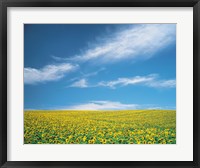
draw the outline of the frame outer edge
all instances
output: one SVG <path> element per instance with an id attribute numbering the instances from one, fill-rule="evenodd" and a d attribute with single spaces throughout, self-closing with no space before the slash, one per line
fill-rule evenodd
<path id="1" fill-rule="evenodd" d="M 0 119 L 1 123 L 0 140 L 0 149 L 1 147 L 0 156 L 0 166 L 1 166 L 7 162 L 7 6 L 4 0 L 0 0 L 0 22 L 2 26 L 1 25 L 0 32 L 1 41 L 0 44 L 0 49 L 1 53 L 0 54 L 0 109 Z"/>
<path id="2" fill-rule="evenodd" d="M 194 145 L 197 145 L 193 147 L 194 151 L 194 161 L 197 167 L 200 167 L 200 154 L 199 156 L 200 150 L 200 144 L 199 146 L 200 140 L 200 114 L 199 116 L 200 108 L 200 97 L 199 99 L 200 91 L 200 1 L 198 1 L 194 7 L 194 36 L 194 57 L 197 65 L 194 64 L 197 68 L 194 67 L 194 77 L 196 81 L 196 84 L 197 86 L 193 88 L 197 91 L 195 92 L 193 92 L 195 97 L 194 102 L 194 107 L 196 107 L 198 108 L 193 110 L 197 110 L 194 113 L 194 120 L 193 118 L 195 128 L 194 129 Z"/>
<path id="3" fill-rule="evenodd" d="M 193 87 L 194 85 L 193 92 L 193 102 L 194 106 L 193 113 L 193 123 L 194 127 L 193 134 L 193 154 L 194 154 L 193 158 L 194 166 L 199 168 L 200 166 L 200 154 L 199 156 L 200 151 L 200 147 L 199 143 L 200 139 L 200 114 L 199 116 L 200 108 L 200 98 L 199 100 L 200 92 L 200 1 L 198 1 L 195 5 L 193 9 L 194 14 L 193 23 L 194 27 L 193 28 L 194 32 L 193 33 L 193 40 L 194 42 L 193 47 L 193 51 L 194 65 L 193 70 L 194 76 L 193 74 L 194 79 L 193 80 L 194 82 Z"/>
<path id="4" fill-rule="evenodd" d="M 2 35 L 2 26 L 1 26 L 0 27 L 0 122 L 2 123 L 3 118 L 2 114 L 3 116 L 2 111 L 2 47 L 3 49 L 2 44 L 2 40 L 3 42 Z M 2 1 L 0 1 L 0 26 L 1 24 L 2 25 L 3 21 L 2 23 Z M 2 136 L 3 129 L 1 126 L 0 133 L 0 148 L 2 149 L 2 139 L 3 141 Z M 4 150 L 0 150 L 0 165 L 4 164 L 3 163 L 3 151 Z"/>
<path id="5" fill-rule="evenodd" d="M 10 167 L 4 163 L 8 162 L 7 161 L 7 49 L 7 7 L 6 3 L 1 0 L 0 1 L 0 26 L 0 39 L 1 37 L 0 44 L 0 109 L 0 120 L 1 124 L 0 135 L 0 167 Z M 200 91 L 199 86 L 200 88 L 200 76 L 199 78 L 200 72 L 200 27 L 200 1 L 198 0 L 194 6 L 193 8 L 194 16 L 193 21 L 194 21 L 193 25 L 194 25 L 193 31 L 194 29 L 193 35 L 194 39 L 193 50 L 194 59 L 193 66 L 194 80 L 193 78 L 194 85 L 193 83 L 194 88 L 193 92 L 194 104 L 194 114 L 193 118 L 194 124 L 194 144 L 193 148 L 194 152 L 193 161 L 194 165 L 192 167 L 196 168 L 200 168 L 200 160 L 199 156 L 200 148 L 199 142 L 200 138 L 200 132 L 199 134 L 200 128 L 200 115 L 198 114 L 200 110 L 200 104 L 199 99 Z M 77 166 L 73 166 L 71 167 L 75 167 Z M 14 164 L 13 167 L 15 167 Z M 24 166 L 27 167 L 29 166 Z"/>

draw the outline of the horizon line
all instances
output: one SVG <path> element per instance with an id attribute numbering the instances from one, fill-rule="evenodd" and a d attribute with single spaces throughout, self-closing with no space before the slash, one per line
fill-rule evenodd
<path id="1" fill-rule="evenodd" d="M 177 110 L 175 109 L 166 109 L 168 108 L 164 109 L 165 108 L 160 109 L 152 108 L 153 109 L 149 108 L 147 109 L 111 109 L 105 110 L 107 109 L 102 110 L 94 109 L 24 109 L 24 113 L 26 111 L 130 111 L 145 110 Z"/>

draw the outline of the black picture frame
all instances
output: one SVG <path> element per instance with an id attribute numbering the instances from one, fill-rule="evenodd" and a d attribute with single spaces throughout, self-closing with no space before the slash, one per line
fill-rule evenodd
<path id="1" fill-rule="evenodd" d="M 41 167 L 39 168 L 48 167 L 89 167 L 138 167 L 146 167 L 151 168 L 158 167 L 173 168 L 177 167 L 192 168 L 200 168 L 200 144 L 199 146 L 200 140 L 200 117 L 199 113 L 200 107 L 199 97 L 200 93 L 200 82 L 199 78 L 200 74 L 200 10 L 200 0 L 25 0 L 0 0 L 0 22 L 1 20 L 0 32 L 1 37 L 0 46 L 0 112 L 0 165 L 5 168 L 8 167 Z M 7 7 L 193 7 L 193 161 L 119 161 L 121 162 L 113 161 L 64 161 L 60 162 L 56 161 L 12 161 L 7 161 L 7 123 L 7 101 Z"/>

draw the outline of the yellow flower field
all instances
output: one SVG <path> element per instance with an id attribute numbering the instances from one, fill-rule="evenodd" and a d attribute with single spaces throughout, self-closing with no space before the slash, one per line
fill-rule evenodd
<path id="1" fill-rule="evenodd" d="M 27 144 L 176 144 L 176 110 L 132 110 L 110 111 L 83 111 L 79 110 L 75 111 L 47 111 L 25 111 L 24 116 L 24 143 Z"/>

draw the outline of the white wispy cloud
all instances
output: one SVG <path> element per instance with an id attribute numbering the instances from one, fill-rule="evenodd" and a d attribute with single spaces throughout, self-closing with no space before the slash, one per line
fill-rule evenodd
<path id="1" fill-rule="evenodd" d="M 51 55 L 51 58 L 57 61 L 62 61 L 62 58 L 57 56 Z"/>
<path id="2" fill-rule="evenodd" d="M 82 79 L 72 84 L 71 87 L 87 88 L 88 87 L 106 87 L 114 89 L 118 87 L 122 87 L 130 85 L 139 85 L 156 88 L 172 88 L 176 87 L 176 81 L 175 79 L 165 80 L 160 80 L 158 74 L 149 74 L 151 75 L 143 76 L 137 76 L 126 78 L 119 78 L 115 80 L 109 81 L 103 81 L 99 82 L 96 84 L 92 85 L 88 83 L 85 79 Z"/>
<path id="3" fill-rule="evenodd" d="M 151 110 L 164 109 L 161 107 L 157 106 L 154 106 L 150 107 L 146 108 L 146 109 Z"/>
<path id="4" fill-rule="evenodd" d="M 176 106 L 160 106 L 157 104 L 137 104 L 133 103 L 125 104 L 118 101 L 114 101 L 102 100 L 100 101 L 89 101 L 86 103 L 80 103 L 69 106 L 60 106 L 58 107 L 52 106 L 45 108 L 37 108 L 39 109 L 31 108 L 27 108 L 24 110 L 132 110 L 136 109 L 145 110 L 157 110 L 155 109 L 175 110 L 176 108 Z"/>
<path id="5" fill-rule="evenodd" d="M 154 80 L 150 82 L 147 82 L 146 85 L 150 87 L 159 88 L 172 88 L 176 87 L 176 80 L 173 79 L 169 80 L 156 80 L 158 81 Z"/>
<path id="6" fill-rule="evenodd" d="M 144 58 L 146 59 L 152 57 L 154 53 L 174 42 L 176 38 L 176 32 L 175 25 L 171 24 L 145 24 L 141 25 L 136 25 L 130 26 L 125 29 L 113 34 L 108 37 L 103 37 L 103 39 L 95 45 L 87 49 L 79 55 L 70 58 L 71 60 L 78 61 L 86 61 L 93 60 L 103 62 L 109 62 L 120 61 L 124 59 L 130 59 L 134 60 L 137 58 Z"/>
<path id="7" fill-rule="evenodd" d="M 119 102 L 107 101 L 90 101 L 90 102 L 83 104 L 79 104 L 72 106 L 67 107 L 66 109 L 77 110 L 120 110 L 124 109 L 122 110 L 129 109 L 137 109 L 138 105 L 136 104 L 124 104 Z"/>
<path id="8" fill-rule="evenodd" d="M 64 64 L 53 65 L 49 65 L 42 67 L 44 68 L 38 69 L 37 69 L 29 67 L 24 68 L 24 83 L 27 84 L 34 84 L 46 82 L 51 81 L 55 81 L 60 79 L 64 77 L 66 73 L 76 70 L 78 67 L 78 65 L 74 65 L 67 63 L 62 63 Z"/>
<path id="9" fill-rule="evenodd" d="M 98 86 L 101 86 L 113 88 L 124 86 L 130 85 L 134 85 L 138 84 L 150 87 L 157 88 L 172 88 L 176 87 L 176 81 L 175 79 L 165 80 L 161 80 L 157 78 L 160 77 L 156 74 L 151 74 L 147 76 L 137 76 L 129 78 L 118 78 L 117 80 L 109 81 L 103 81 L 98 83 Z"/>
<path id="10" fill-rule="evenodd" d="M 85 73 L 80 73 L 82 74 L 78 77 L 75 77 L 69 80 L 72 82 L 73 81 L 79 80 L 81 78 L 87 78 L 98 75 L 100 72 L 105 70 L 107 69 L 103 67 L 101 68 L 100 69 L 93 72 Z"/>
<path id="11" fill-rule="evenodd" d="M 102 86 L 107 87 L 114 88 L 118 86 L 122 86 L 133 85 L 141 83 L 146 83 L 152 81 L 156 78 L 157 75 L 153 74 L 146 76 L 137 76 L 129 78 L 118 78 L 117 80 L 109 81 L 105 81 L 107 82 L 103 81 L 98 83 L 98 86 Z"/>
<path id="12" fill-rule="evenodd" d="M 69 86 L 72 87 L 85 88 L 89 87 L 86 79 L 81 79 L 75 82 L 71 85 Z"/>
<path id="13" fill-rule="evenodd" d="M 59 62 L 64 61 L 68 61 L 69 59 L 70 58 L 66 58 L 55 56 L 56 55 L 51 55 L 51 58 L 55 60 L 56 61 L 61 61 Z"/>
<path id="14" fill-rule="evenodd" d="M 84 73 L 83 72 L 82 77 L 88 77 L 95 76 L 102 71 L 104 71 L 106 68 L 103 67 L 98 70 L 93 72 L 88 73 Z"/>

